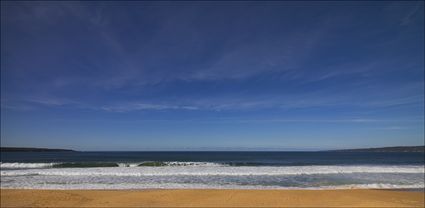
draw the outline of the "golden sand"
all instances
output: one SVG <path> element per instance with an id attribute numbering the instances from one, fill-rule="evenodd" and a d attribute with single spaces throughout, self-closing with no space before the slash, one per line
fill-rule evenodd
<path id="1" fill-rule="evenodd" d="M 1 189 L 1 207 L 298 207 L 412 207 L 424 207 L 424 192 L 412 192 L 381 190 L 21 190 Z"/>

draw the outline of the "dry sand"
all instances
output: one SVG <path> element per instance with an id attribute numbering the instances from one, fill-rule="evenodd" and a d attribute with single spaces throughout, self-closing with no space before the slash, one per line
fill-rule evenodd
<path id="1" fill-rule="evenodd" d="M 424 207 L 424 192 L 418 192 L 395 191 L 385 190 L 19 190 L 3 189 L 1 192 L 1 207 L 298 207 L 365 207 Z"/>

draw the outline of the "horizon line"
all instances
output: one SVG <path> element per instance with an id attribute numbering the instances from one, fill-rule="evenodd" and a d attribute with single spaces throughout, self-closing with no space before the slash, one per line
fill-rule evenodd
<path id="1" fill-rule="evenodd" d="M 249 151 L 256 152 L 310 152 L 325 151 L 344 150 L 367 149 L 392 148 L 400 147 L 404 148 L 411 147 L 425 147 L 425 143 L 420 145 L 413 145 L 381 146 L 366 147 L 330 148 L 272 148 L 266 147 L 262 148 L 246 147 L 245 148 L 241 147 L 236 148 L 232 147 L 214 147 L 184 148 L 152 148 L 136 150 L 80 150 L 72 148 L 59 148 L 47 147 L 49 148 L 43 147 L 21 147 L 11 146 L 7 147 L 3 146 L 0 146 L 1 149 L 6 148 L 14 148 L 31 149 L 62 150 L 69 150 L 79 152 L 163 152 L 167 151 L 174 152 L 207 152 L 211 151 L 218 152 L 230 152 L 232 151 L 239 152 Z"/>

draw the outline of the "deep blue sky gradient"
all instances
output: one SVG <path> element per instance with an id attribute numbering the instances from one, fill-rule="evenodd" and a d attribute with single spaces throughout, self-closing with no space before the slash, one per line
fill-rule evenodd
<path id="1" fill-rule="evenodd" d="M 72 148 L 82 150 L 140 150 L 269 149 L 321 149 L 424 144 L 424 1 L 396 2 L 152 2 L 53 2 L 1 2 L 1 145 Z"/>

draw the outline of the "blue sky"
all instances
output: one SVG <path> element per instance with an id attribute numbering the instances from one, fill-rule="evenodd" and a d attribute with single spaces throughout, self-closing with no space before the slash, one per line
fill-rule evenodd
<path id="1" fill-rule="evenodd" d="M 1 146 L 16 146 L 71 148 L 81 150 L 117 150 L 292 149 L 302 150 L 424 144 L 424 2 L 367 2 L 356 2 L 2 2 L 1 13 Z"/>

